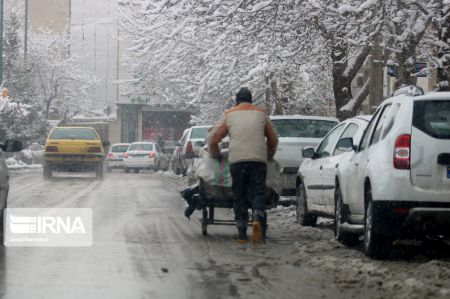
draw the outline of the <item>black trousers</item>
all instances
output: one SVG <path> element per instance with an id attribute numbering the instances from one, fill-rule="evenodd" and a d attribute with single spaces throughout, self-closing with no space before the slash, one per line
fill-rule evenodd
<path id="1" fill-rule="evenodd" d="M 264 162 L 238 162 L 230 165 L 230 170 L 233 182 L 232 187 L 234 198 L 234 207 L 235 217 L 238 226 L 246 226 L 249 218 L 248 209 L 264 211 L 265 207 L 266 176 L 267 166 Z"/>

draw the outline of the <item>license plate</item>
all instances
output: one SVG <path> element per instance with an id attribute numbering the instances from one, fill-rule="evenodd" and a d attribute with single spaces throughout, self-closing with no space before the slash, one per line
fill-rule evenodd
<path id="1" fill-rule="evenodd" d="M 447 169 L 447 178 L 449 178 L 450 180 L 450 166 L 448 166 Z"/>
<path id="2" fill-rule="evenodd" d="M 80 157 L 72 157 L 68 158 L 65 158 L 64 161 L 72 162 L 75 161 L 82 161 L 82 158 Z"/>

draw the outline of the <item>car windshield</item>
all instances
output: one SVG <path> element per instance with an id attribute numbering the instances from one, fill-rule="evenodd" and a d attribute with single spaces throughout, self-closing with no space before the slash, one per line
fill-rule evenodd
<path id="1" fill-rule="evenodd" d="M 280 138 L 281 137 L 288 137 L 315 138 L 323 138 L 338 122 L 332 121 L 323 120 L 305 119 L 276 119 L 271 121 L 272 122 Z"/>
<path id="2" fill-rule="evenodd" d="M 95 131 L 89 128 L 56 128 L 51 134 L 48 139 L 77 140 L 98 140 L 97 133 L 96 135 Z"/>
<path id="3" fill-rule="evenodd" d="M 112 146 L 111 151 L 111 152 L 118 153 L 122 153 L 127 151 L 129 147 L 129 145 L 114 145 L 116 146 Z"/>
<path id="4" fill-rule="evenodd" d="M 204 127 L 200 128 L 193 128 L 191 134 L 190 139 L 206 139 L 206 138 L 208 134 L 209 127 Z"/>
<path id="5" fill-rule="evenodd" d="M 129 151 L 153 151 L 153 144 L 131 144 L 128 150 Z"/>
<path id="6" fill-rule="evenodd" d="M 450 139 L 450 101 L 417 101 L 414 103 L 413 126 L 427 134 L 435 138 L 444 139 Z"/>

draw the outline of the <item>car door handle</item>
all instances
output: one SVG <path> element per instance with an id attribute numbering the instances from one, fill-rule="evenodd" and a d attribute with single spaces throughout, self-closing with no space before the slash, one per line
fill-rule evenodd
<path id="1" fill-rule="evenodd" d="M 357 166 L 355 167 L 359 166 L 359 163 L 355 163 L 354 166 Z"/>

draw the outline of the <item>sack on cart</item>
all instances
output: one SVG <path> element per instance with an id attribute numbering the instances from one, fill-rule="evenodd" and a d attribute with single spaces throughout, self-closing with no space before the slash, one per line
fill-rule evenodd
<path id="1" fill-rule="evenodd" d="M 233 200 L 232 185 L 232 179 L 229 164 L 227 158 L 217 159 L 212 159 L 207 156 L 199 162 L 195 174 L 198 181 L 201 194 L 207 199 L 226 200 Z M 267 162 L 267 175 L 266 180 L 267 192 L 266 190 L 267 204 L 270 207 L 276 207 L 278 200 L 281 187 L 280 164 L 275 160 Z"/>

